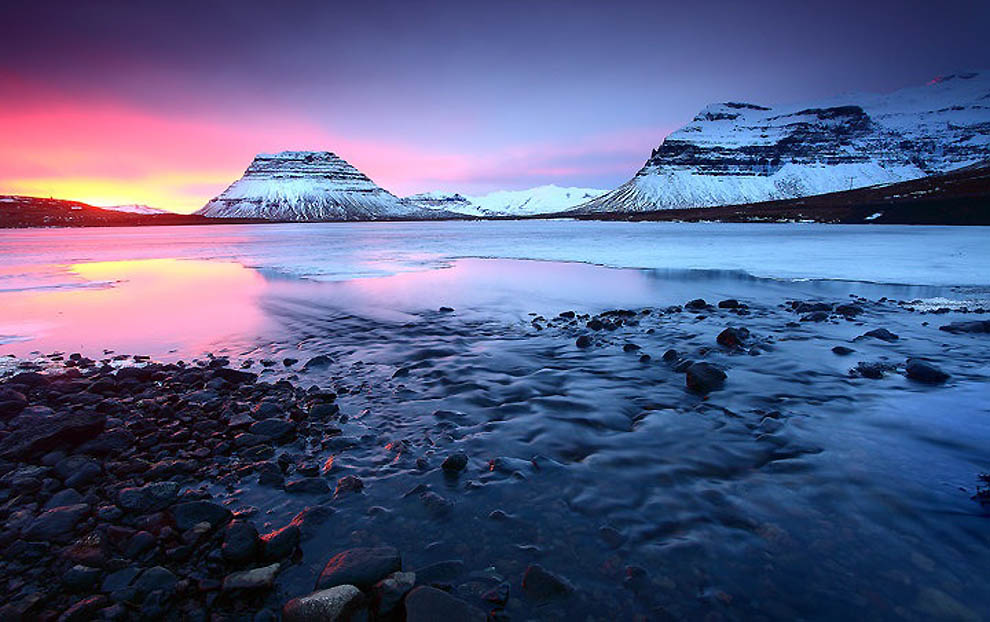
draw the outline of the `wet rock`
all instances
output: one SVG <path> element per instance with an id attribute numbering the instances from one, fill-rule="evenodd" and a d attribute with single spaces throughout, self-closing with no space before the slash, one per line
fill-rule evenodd
<path id="1" fill-rule="evenodd" d="M 453 510 L 453 503 L 442 496 L 432 491 L 426 491 L 419 495 L 420 500 L 428 512 L 436 518 L 447 516 Z"/>
<path id="2" fill-rule="evenodd" d="M 599 528 L 599 535 L 608 546 L 612 548 L 618 548 L 625 542 L 625 538 L 618 530 L 613 527 L 607 525 Z"/>
<path id="3" fill-rule="evenodd" d="M 249 433 L 261 436 L 269 440 L 278 441 L 283 441 L 288 440 L 294 437 L 296 432 L 296 428 L 291 422 L 279 419 L 272 418 L 260 420 L 249 426 Z"/>
<path id="4" fill-rule="evenodd" d="M 226 381 L 232 384 L 251 383 L 256 382 L 258 377 L 255 373 L 232 369 L 227 367 L 220 367 L 214 370 L 213 375 Z"/>
<path id="5" fill-rule="evenodd" d="M 232 513 L 221 505 L 208 501 L 200 500 L 181 503 L 173 506 L 170 511 L 173 520 L 177 528 L 181 531 L 186 531 L 203 522 L 208 523 L 212 529 L 228 521 Z"/>
<path id="6" fill-rule="evenodd" d="M 863 313 L 863 308 L 858 305 L 850 303 L 842 304 L 835 307 L 835 312 L 847 317 L 854 317 Z"/>
<path id="7" fill-rule="evenodd" d="M 106 593 L 111 593 L 129 587 L 141 571 L 135 567 L 128 567 L 109 574 L 103 581 L 100 590 Z"/>
<path id="8" fill-rule="evenodd" d="M 828 321 L 830 317 L 830 313 L 826 311 L 815 311 L 801 317 L 801 322 L 815 322 L 815 323 Z"/>
<path id="9" fill-rule="evenodd" d="M 146 531 L 139 531 L 132 536 L 126 548 L 124 553 L 127 558 L 134 559 L 138 559 L 145 553 L 155 547 L 156 541 L 155 536 Z"/>
<path id="10" fill-rule="evenodd" d="M 587 335 L 580 335 L 576 340 L 575 344 L 578 348 L 582 348 L 582 349 L 590 347 L 593 343 L 591 337 Z"/>
<path id="11" fill-rule="evenodd" d="M 62 580 L 63 584 L 69 591 L 80 592 L 91 591 L 98 585 L 102 572 L 99 568 L 95 568 L 77 564 L 64 573 Z"/>
<path id="12" fill-rule="evenodd" d="M 321 573 L 315 588 L 320 590 L 347 584 L 353 585 L 363 590 L 368 590 L 375 584 L 394 572 L 401 571 L 401 557 L 394 547 L 383 546 L 383 547 L 349 549 L 339 553 L 329 560 Z"/>
<path id="13" fill-rule="evenodd" d="M 365 606 L 365 597 L 359 589 L 351 585 L 342 585 L 315 592 L 306 596 L 292 599 L 285 604 L 282 611 L 282 622 L 348 622 L 366 619 Z"/>
<path id="14" fill-rule="evenodd" d="M 703 394 L 719 389 L 723 387 L 727 376 L 724 371 L 712 364 L 703 362 L 698 362 L 690 365 L 685 371 L 687 388 L 693 392 Z"/>
<path id="15" fill-rule="evenodd" d="M 327 505 L 317 505 L 308 507 L 298 513 L 292 520 L 290 524 L 299 528 L 300 534 L 300 539 L 304 541 L 313 537 L 319 529 L 319 527 L 332 517 L 335 512 L 334 508 Z"/>
<path id="16" fill-rule="evenodd" d="M 361 492 L 364 487 L 364 483 L 358 476 L 348 475 L 338 479 L 334 492 L 334 497 L 337 498 L 348 493 L 354 493 Z"/>
<path id="17" fill-rule="evenodd" d="M 667 349 L 661 357 L 663 361 L 669 363 L 674 362 L 679 359 L 679 354 L 677 350 L 673 349 Z"/>
<path id="18" fill-rule="evenodd" d="M 856 351 L 854 349 L 844 346 L 838 345 L 832 348 L 832 352 L 840 356 L 846 356 Z"/>
<path id="19" fill-rule="evenodd" d="M 249 562 L 256 557 L 259 547 L 259 538 L 257 530 L 251 523 L 241 520 L 233 520 L 227 526 L 224 532 L 221 554 L 225 560 L 237 564 Z"/>
<path id="20" fill-rule="evenodd" d="M 741 347 L 748 341 L 750 334 L 748 329 L 744 328 L 728 327 L 719 334 L 716 339 L 717 343 L 728 348 L 737 348 Z"/>
<path id="21" fill-rule="evenodd" d="M 447 584 L 453 582 L 464 574 L 465 569 L 465 565 L 463 561 L 458 559 L 450 559 L 437 562 L 419 568 L 415 570 L 416 581 L 418 585 L 426 585 Z"/>
<path id="22" fill-rule="evenodd" d="M 49 542 L 59 542 L 69 540 L 76 528 L 88 515 L 91 509 L 88 504 L 82 503 L 73 505 L 58 507 L 44 512 L 32 521 L 23 532 L 23 539 Z"/>
<path id="23" fill-rule="evenodd" d="M 87 622 L 97 618 L 97 613 L 109 604 L 109 600 L 105 595 L 99 594 L 80 600 L 64 611 L 58 619 L 59 622 Z"/>
<path id="24" fill-rule="evenodd" d="M 717 306 L 723 309 L 736 309 L 742 306 L 737 299 L 727 299 L 719 302 Z"/>
<path id="25" fill-rule="evenodd" d="M 940 384 L 945 382 L 951 376 L 936 366 L 932 364 L 919 359 L 908 359 L 906 366 L 906 374 L 909 379 L 919 382 L 929 384 Z"/>
<path id="26" fill-rule="evenodd" d="M 146 594 L 157 591 L 173 592 L 178 582 L 178 578 L 169 570 L 161 566 L 156 566 L 146 570 L 132 583 L 132 587 L 136 590 L 138 594 Z"/>
<path id="27" fill-rule="evenodd" d="M 317 421 L 326 421 L 336 416 L 339 412 L 339 407 L 336 403 L 321 402 L 312 405 L 309 410 L 309 419 Z"/>
<path id="28" fill-rule="evenodd" d="M 597 319 L 590 319 L 586 324 L 587 329 L 598 331 L 604 329 L 604 324 L 601 320 Z"/>
<path id="29" fill-rule="evenodd" d="M 851 375 L 871 379 L 881 379 L 884 377 L 884 373 L 889 367 L 883 363 L 867 362 L 860 361 L 857 365 L 851 372 Z"/>
<path id="30" fill-rule="evenodd" d="M 71 488 L 67 488 L 53 495 L 44 506 L 46 510 L 64 506 L 80 504 L 84 502 L 83 496 L 77 491 Z"/>
<path id="31" fill-rule="evenodd" d="M 629 352 L 635 352 L 641 349 L 641 346 L 633 343 L 626 343 L 623 347 L 623 351 L 628 353 Z"/>
<path id="32" fill-rule="evenodd" d="M 700 299 L 695 299 L 688 302 L 684 305 L 685 309 L 697 311 L 700 310 L 705 310 L 708 306 L 707 302 L 703 299 L 699 298 Z"/>
<path id="33" fill-rule="evenodd" d="M 324 369 L 330 366 L 333 362 L 330 356 L 322 354 L 312 358 L 303 365 L 303 371 L 311 371 L 319 369 Z"/>
<path id="34" fill-rule="evenodd" d="M 531 564 L 525 571 L 522 582 L 523 593 L 529 598 L 538 601 L 542 601 L 557 597 L 565 596 L 574 591 L 573 585 L 564 578 L 548 571 L 539 564 Z"/>
<path id="35" fill-rule="evenodd" d="M 291 367 L 297 363 L 298 363 L 298 359 L 287 357 L 288 358 L 284 358 L 282 362 L 285 367 Z"/>
<path id="36" fill-rule="evenodd" d="M 503 607 L 508 602 L 510 594 L 510 584 L 507 582 L 502 582 L 497 586 L 486 592 L 482 595 L 482 599 L 493 604 L 494 606 Z"/>
<path id="37" fill-rule="evenodd" d="M 293 494 L 325 494 L 330 492 L 329 486 L 325 480 L 319 477 L 307 477 L 285 483 L 285 492 Z"/>
<path id="38" fill-rule="evenodd" d="M 293 524 L 288 525 L 261 537 L 261 549 L 263 558 L 267 561 L 279 561 L 291 557 L 299 545 L 301 537 L 301 530 L 297 525 Z"/>
<path id="39" fill-rule="evenodd" d="M 899 336 L 884 328 L 881 328 L 868 331 L 859 337 L 857 337 L 857 340 L 869 337 L 881 340 L 890 343 L 899 340 Z"/>
<path id="40" fill-rule="evenodd" d="M 403 599 L 413 588 L 416 583 L 416 574 L 412 572 L 395 572 L 374 585 L 371 591 L 372 608 L 378 617 L 386 617 L 399 610 Z"/>
<path id="41" fill-rule="evenodd" d="M 121 489 L 117 496 L 117 506 L 126 511 L 140 513 L 148 513 L 163 510 L 172 504 L 177 498 L 180 488 L 179 483 L 167 481 L 153 483 L 140 487 L 132 487 Z"/>
<path id="42" fill-rule="evenodd" d="M 939 328 L 942 331 L 954 334 L 985 334 L 990 333 L 990 320 L 977 320 L 975 321 L 967 321 L 953 322 L 947 325 L 944 325 Z"/>
<path id="43" fill-rule="evenodd" d="M 258 568 L 231 573 L 224 577 L 222 588 L 224 592 L 239 590 L 249 590 L 270 589 L 274 584 L 275 579 L 280 568 L 280 563 L 275 563 L 270 565 Z"/>
<path id="44" fill-rule="evenodd" d="M 447 456 L 441 465 L 444 472 L 451 474 L 458 474 L 466 468 L 468 463 L 468 456 L 463 452 L 457 452 Z"/>
<path id="45" fill-rule="evenodd" d="M 0 458 L 12 460 L 22 460 L 36 454 L 42 454 L 56 449 L 76 446 L 98 435 L 105 428 L 106 416 L 99 413 L 84 411 L 56 414 L 29 414 L 25 411 L 18 415 L 18 427 L 0 441 Z"/>
<path id="46" fill-rule="evenodd" d="M 451 622 L 455 620 L 459 622 L 486 622 L 486 614 L 481 610 L 443 591 L 428 586 L 421 586 L 413 589 L 405 598 L 406 622 L 435 622 L 439 620 Z"/>

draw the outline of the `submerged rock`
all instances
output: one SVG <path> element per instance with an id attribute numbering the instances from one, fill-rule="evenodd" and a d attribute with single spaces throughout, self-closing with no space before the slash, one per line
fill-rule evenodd
<path id="1" fill-rule="evenodd" d="M 722 388 L 727 377 L 726 372 L 711 363 L 699 362 L 690 365 L 685 371 L 687 388 L 693 392 L 704 394 Z"/>
<path id="2" fill-rule="evenodd" d="M 486 622 L 486 614 L 481 610 L 465 602 L 438 589 L 426 586 L 421 586 L 412 590 L 405 599 L 406 617 L 406 622 L 435 622 L 439 621 L 454 622 Z"/>
<path id="3" fill-rule="evenodd" d="M 954 322 L 940 327 L 940 331 L 948 332 L 954 334 L 962 334 L 966 333 L 977 334 L 981 333 L 986 334 L 990 333 L 990 320 L 977 320 L 973 321 L 966 321 Z"/>
<path id="4" fill-rule="evenodd" d="M 539 564 L 531 564 L 525 571 L 522 582 L 523 591 L 526 596 L 534 600 L 541 601 L 557 597 L 565 596 L 574 591 L 574 587 L 567 579 L 548 571 Z"/>
<path id="5" fill-rule="evenodd" d="M 949 374 L 934 365 L 919 359 L 908 359 L 906 366 L 906 374 L 909 379 L 922 383 L 933 384 L 940 384 L 945 382 L 950 377 Z"/>

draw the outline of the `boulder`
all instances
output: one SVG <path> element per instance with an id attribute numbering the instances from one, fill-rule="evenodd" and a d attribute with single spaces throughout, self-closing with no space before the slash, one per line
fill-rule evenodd
<path id="1" fill-rule="evenodd" d="M 353 585 L 363 590 L 367 590 L 390 574 L 401 570 L 401 558 L 398 551 L 392 547 L 385 546 L 370 548 L 355 548 L 343 551 L 329 560 L 318 578 L 316 589 L 320 590 L 342 585 Z"/>
<path id="2" fill-rule="evenodd" d="M 18 416 L 18 425 L 15 430 L 0 441 L 0 458 L 11 460 L 22 460 L 36 454 L 46 453 L 55 449 L 73 447 L 81 444 L 99 435 L 106 423 L 106 416 L 97 412 L 83 411 L 59 414 L 22 414 Z"/>
<path id="3" fill-rule="evenodd" d="M 727 377 L 726 373 L 721 369 L 713 364 L 702 362 L 696 362 L 687 367 L 685 371 L 687 388 L 693 392 L 703 394 L 722 388 Z"/>
<path id="4" fill-rule="evenodd" d="M 76 528 L 90 512 L 90 505 L 83 503 L 73 505 L 58 507 L 45 511 L 31 522 L 23 532 L 23 539 L 30 541 L 63 542 L 69 540 Z"/>
<path id="5" fill-rule="evenodd" d="M 224 579 L 222 585 L 222 591 L 227 592 L 237 590 L 247 590 L 270 589 L 274 584 L 275 579 L 280 568 L 280 563 L 275 563 L 268 566 L 228 574 Z"/>
<path id="6" fill-rule="evenodd" d="M 908 359 L 906 366 L 906 374 L 909 379 L 919 382 L 929 384 L 940 384 L 945 382 L 950 377 L 949 374 L 932 364 L 919 359 Z"/>
<path id="7" fill-rule="evenodd" d="M 485 612 L 441 590 L 426 586 L 415 587 L 405 598 L 406 622 L 434 622 L 438 621 L 453 622 L 485 622 L 487 618 Z"/>
<path id="8" fill-rule="evenodd" d="M 314 592 L 306 596 L 292 599 L 285 604 L 282 610 L 282 622 L 353 622 L 366 619 L 365 598 L 362 592 L 353 585 L 341 585 L 335 587 Z"/>
<path id="9" fill-rule="evenodd" d="M 173 520 L 177 528 L 181 531 L 186 531 L 203 522 L 209 523 L 214 528 L 226 522 L 231 516 L 231 512 L 227 509 L 220 505 L 209 501 L 202 500 L 181 503 L 173 506 L 170 511 Z"/>

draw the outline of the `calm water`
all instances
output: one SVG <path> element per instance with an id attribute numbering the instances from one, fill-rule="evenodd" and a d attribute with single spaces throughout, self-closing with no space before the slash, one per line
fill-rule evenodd
<path id="1" fill-rule="evenodd" d="M 333 477 L 352 472 L 366 481 L 365 494 L 347 498 L 317 538 L 304 544 L 304 562 L 283 573 L 278 588 L 285 598 L 307 592 L 328 556 L 351 543 L 386 542 L 399 546 L 410 569 L 444 559 L 464 560 L 465 572 L 450 580 L 459 595 L 474 602 L 492 575 L 511 581 L 515 592 L 508 611 L 516 618 L 835 619 L 981 620 L 990 609 L 990 517 L 971 498 L 978 473 L 990 470 L 990 352 L 985 335 L 949 335 L 936 327 L 971 314 L 920 315 L 905 306 L 989 306 L 990 233 L 978 228 L 949 228 L 507 222 L 240 226 L 83 230 L 0 231 L 0 355 L 79 351 L 99 358 L 105 349 L 187 361 L 210 350 L 249 360 L 265 378 L 287 377 L 344 390 L 345 442 L 333 447 L 288 446 L 294 460 L 324 463 L 333 456 Z M 656 309 L 698 298 L 739 298 L 752 308 L 748 317 L 722 311 L 641 315 L 638 323 L 600 334 L 590 350 L 573 346 L 584 324 L 539 320 L 566 310 L 595 313 L 611 308 Z M 233 486 L 210 485 L 234 505 L 255 505 L 274 528 L 317 498 L 291 498 L 245 481 Z M 727 387 L 704 400 L 685 392 L 683 376 L 658 359 L 668 348 L 727 367 Z M 849 377 L 857 361 L 900 363 L 915 355 L 932 359 L 953 376 L 944 387 L 919 386 L 895 371 L 876 381 Z M 534 561 L 567 576 L 579 589 L 570 600 L 537 607 L 517 597 L 521 572 Z M 848 302 L 850 295 L 870 299 L 858 321 L 807 323 L 781 305 L 790 299 Z M 756 355 L 731 353 L 716 347 L 714 337 L 727 325 L 745 325 L 763 346 Z M 455 481 L 416 466 L 419 457 L 434 467 L 454 449 L 471 456 L 468 474 Z M 261 359 L 306 358 L 329 354 L 332 367 L 312 374 L 257 364 Z M 408 490 L 426 485 L 455 504 L 449 517 L 433 517 Z M 881 325 L 902 336 L 895 344 L 854 338 Z M 499 457 L 539 463 L 513 462 L 515 474 L 487 467 Z M 628 565 L 647 570 L 643 581 L 624 581 Z M 847 358 L 830 352 L 837 343 L 857 350 Z M 643 347 L 638 354 L 622 350 L 629 341 Z M 509 520 L 489 519 L 494 509 L 504 510 Z"/>

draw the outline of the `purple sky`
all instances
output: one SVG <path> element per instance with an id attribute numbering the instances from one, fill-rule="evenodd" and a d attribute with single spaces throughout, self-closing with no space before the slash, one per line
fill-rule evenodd
<path id="1" fill-rule="evenodd" d="M 989 2 L 625 2 L 401 2 L 239 2 L 94 2 L 22 3 L 4 10 L 5 35 L 0 38 L 0 95 L 8 112 L 0 112 L 0 131 L 0 147 L 0 183 L 17 188 L 89 188 L 89 195 L 144 198 L 136 189 L 158 184 L 161 205 L 182 211 L 195 209 L 240 174 L 256 152 L 295 148 L 322 148 L 334 151 L 398 194 L 441 188 L 473 193 L 551 183 L 611 188 L 631 176 L 662 138 L 710 102 L 729 100 L 774 103 L 815 98 L 850 91 L 885 91 L 922 83 L 939 74 L 990 67 L 986 30 L 990 17 Z"/>

